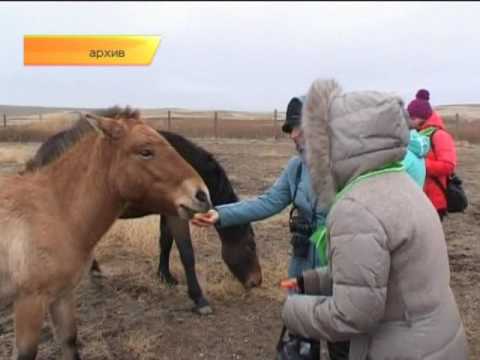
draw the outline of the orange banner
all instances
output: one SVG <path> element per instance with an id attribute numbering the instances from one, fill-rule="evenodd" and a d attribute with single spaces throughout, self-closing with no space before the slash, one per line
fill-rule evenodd
<path id="1" fill-rule="evenodd" d="M 147 65 L 151 64 L 160 42 L 160 36 L 114 35 L 24 35 L 24 65 L 104 65 L 108 66 L 123 65 Z"/>

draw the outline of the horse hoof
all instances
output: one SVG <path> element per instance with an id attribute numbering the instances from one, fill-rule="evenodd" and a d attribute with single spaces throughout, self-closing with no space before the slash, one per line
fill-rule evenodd
<path id="1" fill-rule="evenodd" d="M 100 287 L 100 288 L 104 286 L 104 281 L 102 280 L 106 279 L 106 277 L 103 273 L 94 271 L 93 271 L 89 273 L 90 277 L 90 282 L 95 286 Z"/>
<path id="2" fill-rule="evenodd" d="M 196 306 L 193 308 L 193 312 L 199 315 L 203 316 L 213 314 L 213 311 L 210 305 L 205 305 L 203 306 Z"/>
<path id="3" fill-rule="evenodd" d="M 91 279 L 97 281 L 107 277 L 100 271 L 94 270 L 93 270 L 91 272 L 90 270 L 90 275 Z"/>
<path id="4" fill-rule="evenodd" d="M 161 282 L 165 283 L 168 287 L 174 287 L 179 284 L 178 280 L 172 275 L 171 274 L 167 274 L 159 273 L 159 275 Z"/>

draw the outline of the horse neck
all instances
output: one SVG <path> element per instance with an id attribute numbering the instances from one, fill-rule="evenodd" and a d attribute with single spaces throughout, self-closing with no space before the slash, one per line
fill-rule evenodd
<path id="1" fill-rule="evenodd" d="M 113 150 L 110 145 L 95 134 L 90 134 L 76 144 L 60 158 L 45 168 L 45 176 L 47 177 L 48 185 L 52 189 L 54 198 L 63 221 L 68 227 L 77 244 L 89 253 L 100 239 L 108 230 L 122 210 L 123 202 L 118 194 L 109 183 L 109 171 L 114 155 Z"/>

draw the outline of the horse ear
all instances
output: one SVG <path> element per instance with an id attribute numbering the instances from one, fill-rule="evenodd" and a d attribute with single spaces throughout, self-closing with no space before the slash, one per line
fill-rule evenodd
<path id="1" fill-rule="evenodd" d="M 120 138 L 125 134 L 125 129 L 121 122 L 115 119 L 103 117 L 88 113 L 85 116 L 85 118 L 96 131 L 103 135 L 115 140 Z"/>

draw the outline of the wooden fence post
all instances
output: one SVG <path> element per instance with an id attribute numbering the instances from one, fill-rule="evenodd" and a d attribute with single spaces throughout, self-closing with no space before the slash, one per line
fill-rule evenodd
<path id="1" fill-rule="evenodd" d="M 278 114 L 277 109 L 274 109 L 273 120 L 273 134 L 274 140 L 277 140 L 278 136 L 277 129 L 277 122 Z"/>
<path id="2" fill-rule="evenodd" d="M 454 133 L 455 138 L 459 139 L 460 122 L 459 115 L 457 112 L 455 115 L 455 135 Z"/>
<path id="3" fill-rule="evenodd" d="M 5 113 L 3 115 L 3 122 L 5 128 L 7 125 L 7 117 Z"/>
<path id="4" fill-rule="evenodd" d="M 168 131 L 171 131 L 171 112 L 172 111 L 168 110 L 167 126 Z"/>
<path id="5" fill-rule="evenodd" d="M 214 113 L 214 134 L 216 140 L 218 137 L 218 114 L 216 110 Z"/>

